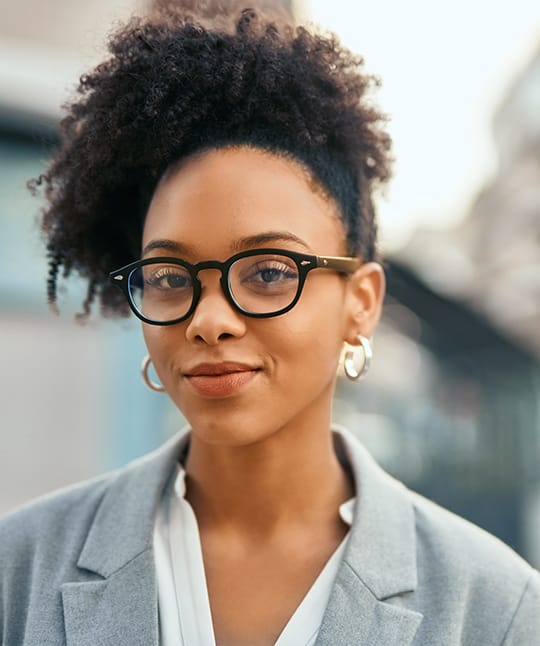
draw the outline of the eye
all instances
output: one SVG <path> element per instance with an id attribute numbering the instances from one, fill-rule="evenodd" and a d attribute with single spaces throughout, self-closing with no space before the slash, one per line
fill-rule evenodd
<path id="1" fill-rule="evenodd" d="M 257 262 L 247 273 L 243 279 L 243 282 L 252 283 L 261 283 L 272 284 L 297 280 L 297 272 L 296 267 L 291 266 L 283 262 L 274 260 L 272 261 L 265 261 Z"/>
<path id="2" fill-rule="evenodd" d="M 149 264 L 148 269 L 148 273 L 145 272 L 144 287 L 166 291 L 170 290 L 191 289 L 192 285 L 191 277 L 187 271 L 181 267 L 171 266 L 161 266 L 155 267 Z"/>
<path id="3" fill-rule="evenodd" d="M 297 290 L 299 278 L 296 263 L 290 258 L 283 256 L 262 255 L 262 256 L 243 258 L 236 263 L 230 275 L 230 287 L 235 298 L 241 302 L 247 297 L 257 295 L 261 297 L 274 297 L 294 294 Z"/>

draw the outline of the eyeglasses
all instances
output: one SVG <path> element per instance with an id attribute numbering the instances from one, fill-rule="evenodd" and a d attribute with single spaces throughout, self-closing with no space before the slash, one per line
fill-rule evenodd
<path id="1" fill-rule="evenodd" d="M 334 270 L 342 274 L 352 274 L 363 262 L 358 258 L 308 255 L 283 249 L 253 249 L 236 254 L 223 262 L 211 260 L 192 264 L 182 259 L 171 257 L 157 257 L 136 261 L 110 273 L 110 281 L 123 291 L 134 314 L 144 322 L 155 325 L 171 325 L 185 320 L 193 314 L 201 295 L 202 287 L 198 277 L 200 270 L 215 269 L 221 272 L 221 287 L 229 303 L 238 311 L 247 316 L 255 318 L 266 318 L 280 315 L 292 309 L 299 300 L 308 272 L 318 268 Z"/>

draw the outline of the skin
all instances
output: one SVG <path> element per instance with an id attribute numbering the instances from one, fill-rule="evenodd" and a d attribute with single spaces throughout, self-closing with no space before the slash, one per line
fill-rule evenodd
<path id="1" fill-rule="evenodd" d="M 198 275 L 203 285 L 202 297 L 191 319 L 167 328 L 143 324 L 145 341 L 160 382 L 191 425 L 192 432 L 187 464 L 187 498 L 194 510 L 199 528 L 217 644 L 272 645 L 347 530 L 338 514 L 338 506 L 354 494 L 354 483 L 335 455 L 329 428 L 338 361 L 344 341 L 357 345 L 357 335 L 372 336 L 380 316 L 385 287 L 384 272 L 378 263 L 365 263 L 348 279 L 323 268 L 309 273 L 299 303 L 285 315 L 266 319 L 251 319 L 234 310 L 222 294 L 217 270 L 205 270 Z M 159 184 L 146 216 L 142 247 L 163 239 L 170 242 L 146 252 L 143 257 L 174 255 L 192 262 L 214 259 L 224 260 L 243 248 L 276 247 L 320 255 L 346 256 L 344 227 L 335 203 L 316 185 L 308 172 L 295 161 L 252 148 L 240 147 L 203 152 L 169 171 Z M 259 369 L 251 381 L 228 397 L 206 398 L 194 389 L 184 374 L 200 362 L 218 363 L 224 361 L 242 362 Z M 277 231 L 282 236 L 245 245 L 245 238 L 264 235 Z M 285 239 L 292 234 L 304 242 Z M 181 242 L 185 248 L 171 248 Z"/>

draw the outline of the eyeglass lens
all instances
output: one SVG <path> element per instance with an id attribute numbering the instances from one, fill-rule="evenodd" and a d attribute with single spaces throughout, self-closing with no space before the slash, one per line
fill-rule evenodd
<path id="1" fill-rule="evenodd" d="M 299 272 L 295 261 L 290 257 L 273 254 L 259 254 L 238 259 L 230 266 L 228 274 L 228 287 L 234 301 L 245 312 L 255 314 L 270 314 L 288 307 L 294 300 L 297 294 L 299 282 Z M 184 317 L 192 306 L 194 295 L 192 275 L 188 269 L 178 264 L 158 262 L 144 265 L 131 271 L 128 283 L 131 299 L 136 308 L 145 318 L 158 322 L 166 322 Z"/>

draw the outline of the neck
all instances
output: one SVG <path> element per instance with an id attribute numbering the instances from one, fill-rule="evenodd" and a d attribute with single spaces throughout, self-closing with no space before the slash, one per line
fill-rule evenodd
<path id="1" fill-rule="evenodd" d="M 328 412 L 322 423 L 320 415 L 311 415 L 312 419 L 297 420 L 257 442 L 244 446 L 211 445 L 200 440 L 196 432 L 192 432 L 189 452 L 186 462 L 186 497 L 194 509 L 201 530 L 238 531 L 255 536 L 273 534 L 285 526 L 321 527 L 321 523 L 338 522 L 338 506 L 354 494 L 354 486 L 351 478 L 341 465 L 334 450 Z"/>

